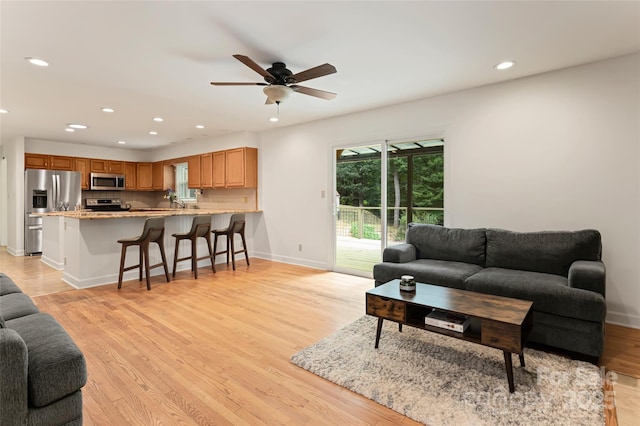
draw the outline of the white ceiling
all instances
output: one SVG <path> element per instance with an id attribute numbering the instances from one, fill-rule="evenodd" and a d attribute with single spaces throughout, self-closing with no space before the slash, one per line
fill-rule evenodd
<path id="1" fill-rule="evenodd" d="M 2 140 L 21 137 L 116 147 L 119 139 L 127 142 L 125 148 L 146 149 L 238 131 L 256 131 L 326 118 L 535 74 L 640 51 L 640 1 L 435 2 L 363 1 L 337 2 L 257 2 L 45 1 L 0 1 L 0 107 L 11 111 L 0 115 Z M 259 86 L 211 87 L 210 81 L 262 82 L 262 77 L 232 57 L 235 53 L 246 55 L 267 69 L 273 61 L 283 61 L 294 73 L 328 62 L 337 67 L 338 73 L 302 83 L 306 86 L 339 93 L 331 102 L 297 93 L 280 106 L 280 123 L 269 123 L 268 118 L 276 113 L 275 105 L 264 105 L 265 98 Z M 516 67 L 499 73 L 492 67 L 504 58 L 517 61 Z M 64 131 L 67 122 L 86 123 L 90 129 L 69 133 Z M 39 57 L 51 62 L 47 69 L 30 65 L 24 57 Z M 100 111 L 106 105 L 117 110 L 110 115 Z M 159 124 L 152 121 L 157 115 L 166 120 Z M 195 128 L 196 123 L 206 126 L 202 131 Z M 155 129 L 157 136 L 147 134 Z"/>

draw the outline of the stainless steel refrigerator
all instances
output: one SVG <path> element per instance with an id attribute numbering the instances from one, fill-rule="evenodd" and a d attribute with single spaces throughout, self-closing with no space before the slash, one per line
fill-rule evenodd
<path id="1" fill-rule="evenodd" d="M 24 233 L 25 239 L 25 253 L 29 255 L 42 252 L 42 216 L 34 216 L 34 213 L 40 213 L 64 210 L 74 210 L 77 205 L 81 205 L 82 194 L 81 189 L 81 172 L 45 170 L 27 169 L 25 173 L 25 229 Z"/>

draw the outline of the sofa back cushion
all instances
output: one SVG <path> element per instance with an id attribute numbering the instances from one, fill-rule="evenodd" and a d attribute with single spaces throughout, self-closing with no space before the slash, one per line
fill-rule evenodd
<path id="1" fill-rule="evenodd" d="M 439 225 L 419 224 L 410 223 L 407 231 L 406 242 L 412 244 L 416 247 L 416 257 L 419 259 L 429 259 L 453 261 L 474 264 L 485 267 L 485 246 L 486 242 L 485 229 L 469 229 L 447 228 Z"/>
<path id="2" fill-rule="evenodd" d="M 565 231 L 549 231 L 521 233 L 497 229 L 487 229 L 486 266 L 537 272 L 566 276 L 572 263 L 577 260 L 600 260 L 601 252 L 601 237 L 599 232 L 595 230 Z"/>

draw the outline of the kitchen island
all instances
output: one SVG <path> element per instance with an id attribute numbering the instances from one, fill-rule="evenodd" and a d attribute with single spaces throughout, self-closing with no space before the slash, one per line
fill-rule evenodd
<path id="1" fill-rule="evenodd" d="M 245 235 L 249 253 L 252 252 L 255 230 L 262 212 L 258 210 L 214 209 L 137 209 L 132 211 L 104 212 L 80 211 L 71 211 L 43 213 L 43 236 L 42 261 L 50 266 L 63 271 L 62 280 L 76 288 L 83 288 L 117 283 L 121 249 L 118 239 L 134 237 L 141 234 L 146 217 L 165 217 L 164 245 L 170 272 L 173 263 L 175 240 L 171 235 L 175 233 L 185 233 L 190 230 L 193 217 L 197 215 L 212 215 L 212 229 L 224 228 L 228 226 L 231 214 L 236 213 L 246 213 Z M 129 249 L 127 253 L 126 266 L 138 263 L 139 254 L 137 249 Z M 160 252 L 153 243 L 150 247 L 150 264 L 161 263 Z M 208 251 L 205 239 L 199 239 L 197 249 L 200 256 Z M 135 269 L 124 274 L 124 281 L 138 279 L 138 271 Z M 183 243 L 179 251 L 181 257 L 190 251 L 189 244 Z M 180 262 L 177 266 L 178 271 L 190 269 L 190 262 Z M 165 274 L 161 267 L 151 271 L 151 276 Z M 199 267 L 210 266 L 210 261 L 205 259 L 198 262 Z M 223 254 L 217 261 L 227 261 Z"/>

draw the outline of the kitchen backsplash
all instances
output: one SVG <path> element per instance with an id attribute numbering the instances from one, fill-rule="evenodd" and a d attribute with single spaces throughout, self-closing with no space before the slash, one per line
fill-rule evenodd
<path id="1" fill-rule="evenodd" d="M 198 200 L 196 204 L 198 208 L 215 209 L 226 209 L 230 208 L 247 209 L 257 209 L 257 190 L 254 188 L 227 188 L 225 189 L 206 189 L 202 190 L 202 194 L 198 194 Z M 165 191 L 82 191 L 83 205 L 84 207 L 86 198 L 119 198 L 122 205 L 130 204 L 132 208 L 170 207 L 169 200 L 163 198 Z M 188 208 L 193 204 L 187 204 Z"/>

